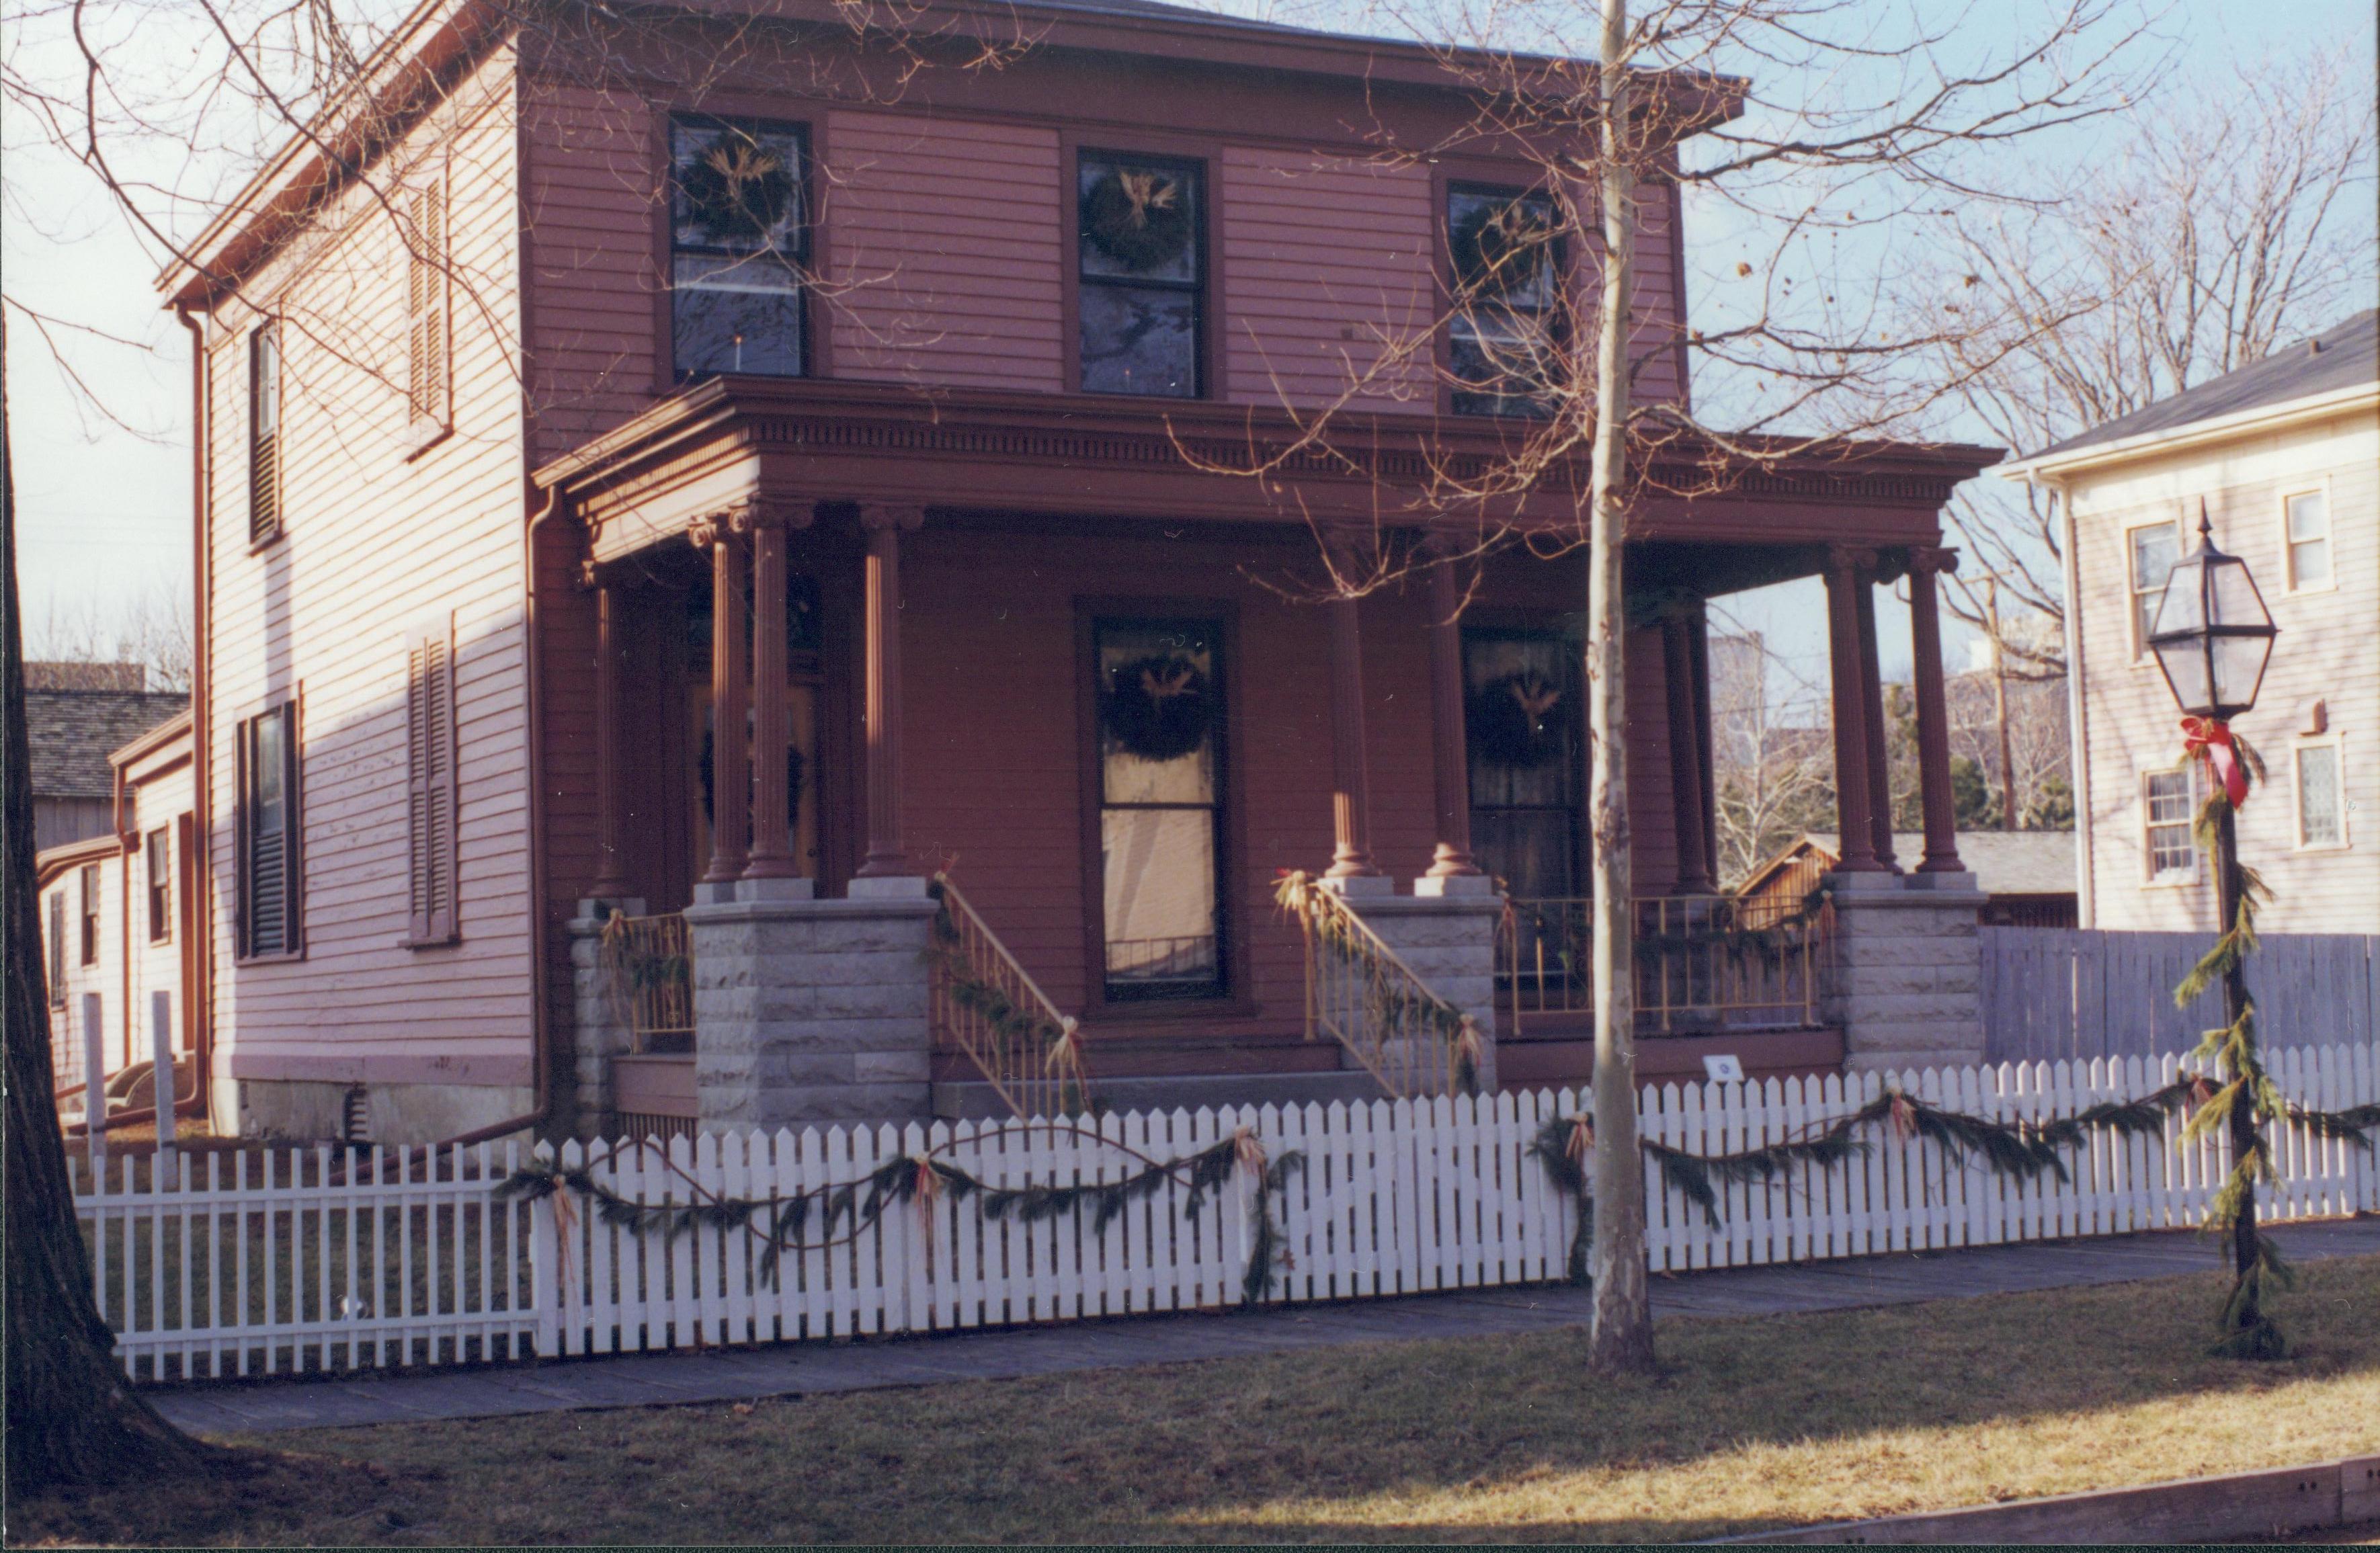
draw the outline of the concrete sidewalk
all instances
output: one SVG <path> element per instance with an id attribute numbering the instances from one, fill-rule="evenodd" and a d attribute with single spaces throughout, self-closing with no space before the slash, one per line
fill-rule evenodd
<path id="1" fill-rule="evenodd" d="M 1239 1312 L 1180 1314 L 938 1335 L 714 1350 L 698 1353 L 593 1357 L 454 1372 L 197 1385 L 151 1393 L 157 1409 L 182 1428 L 215 1435 L 516 1414 L 594 1408 L 722 1401 L 1172 1363 L 1354 1343 L 1542 1331 L 1585 1324 L 1590 1314 L 1586 1291 L 1567 1287 L 1524 1287 Z M 1652 1295 L 1658 1316 L 1691 1318 L 1773 1315 L 1896 1304 L 1972 1295 L 2115 1283 L 2220 1268 L 2218 1244 L 2188 1231 L 1656 1277 Z M 2278 1227 L 2272 1234 L 2291 1260 L 2380 1254 L 2380 1218 Z"/>

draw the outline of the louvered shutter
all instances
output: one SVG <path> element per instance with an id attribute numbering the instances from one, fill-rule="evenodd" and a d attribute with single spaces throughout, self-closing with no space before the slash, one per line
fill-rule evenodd
<path id="1" fill-rule="evenodd" d="M 407 645 L 407 772 L 409 938 L 419 942 L 447 942 L 457 935 L 455 840 L 456 803 L 451 619 L 442 616 L 409 634 Z"/>
<path id="2" fill-rule="evenodd" d="M 281 403 L 281 352 L 278 322 L 268 322 L 256 330 L 250 339 L 249 381 L 250 437 L 250 540 L 260 544 L 278 535 L 282 524 L 282 462 L 280 458 Z"/>
<path id="3" fill-rule="evenodd" d="M 443 178 L 414 191 L 408 203 L 413 244 L 408 269 L 408 406 L 411 421 L 444 423 L 448 411 L 448 309 L 446 200 Z"/>

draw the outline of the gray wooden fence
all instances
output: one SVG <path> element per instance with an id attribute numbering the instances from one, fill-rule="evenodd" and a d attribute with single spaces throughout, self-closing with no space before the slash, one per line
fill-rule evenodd
<path id="1" fill-rule="evenodd" d="M 2210 944 L 2207 934 L 2010 928 L 1979 928 L 1981 998 L 1987 1062 L 2159 1055 L 2189 1051 L 2207 1029 L 2223 1024 L 2217 988 L 2185 1010 L 2175 1007 L 2172 991 Z M 2248 965 L 2249 986 L 2257 1004 L 2260 1038 L 2266 1049 L 2380 1041 L 2380 937 L 2340 935 L 2266 934 Z"/>

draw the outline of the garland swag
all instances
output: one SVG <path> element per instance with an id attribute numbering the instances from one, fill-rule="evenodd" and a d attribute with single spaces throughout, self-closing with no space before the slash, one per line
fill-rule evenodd
<path id="1" fill-rule="evenodd" d="M 971 1202 L 984 1221 L 1038 1222 L 1090 1208 L 1093 1234 L 1173 1180 L 1187 1187 L 1184 1217 L 1196 1219 L 1208 1198 L 1244 1172 L 1256 1185 L 1250 1210 L 1250 1259 L 1242 1280 L 1243 1304 L 1253 1307 L 1269 1293 L 1280 1268 L 1293 1267 L 1273 1205 L 1305 1163 L 1302 1151 L 1287 1150 L 1270 1159 L 1252 1129 L 1244 1127 L 1196 1153 L 1160 1161 L 1092 1132 L 1062 1123 L 1009 1123 L 972 1136 L 970 1142 L 1036 1131 L 1091 1139 L 1141 1162 L 1142 1168 L 1118 1182 L 1087 1185 L 994 1187 L 940 1155 L 953 1145 L 887 1161 L 861 1178 L 795 1194 L 758 1198 L 729 1197 L 704 1187 L 649 1140 L 635 1140 L 631 1147 L 662 1154 L 666 1168 L 688 1188 L 688 1201 L 655 1204 L 613 1192 L 586 1169 L 564 1169 L 552 1154 L 541 1153 L 492 1189 L 499 1199 L 541 1200 L 565 1191 L 592 1203 L 600 1221 L 641 1235 L 657 1231 L 669 1239 L 696 1229 L 740 1230 L 758 1244 L 757 1269 L 764 1287 L 776 1287 L 784 1253 L 826 1248 L 856 1238 L 896 1207 L 912 1205 L 928 1215 L 940 1201 Z"/>
<path id="2" fill-rule="evenodd" d="M 1101 719 L 1109 736 L 1128 754 L 1155 763 L 1170 760 L 1196 752 L 1207 737 L 1211 719 L 1211 699 L 1207 676 L 1186 657 L 1160 653 L 1137 659 L 1115 668 L 1102 699 Z"/>

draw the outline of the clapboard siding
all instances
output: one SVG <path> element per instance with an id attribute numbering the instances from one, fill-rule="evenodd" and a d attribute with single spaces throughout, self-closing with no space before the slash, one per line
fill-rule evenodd
<path id="1" fill-rule="evenodd" d="M 1053 129 L 902 114 L 836 112 L 827 115 L 821 205 L 832 268 L 818 313 L 832 330 L 833 375 L 856 379 L 1050 392 L 1062 387 L 1059 139 Z"/>
<path id="2" fill-rule="evenodd" d="M 2259 920 L 2267 932 L 2380 931 L 2380 423 L 2368 409 L 2292 432 L 2245 437 L 2211 452 L 2168 455 L 2090 480 L 2075 491 L 2094 871 L 2095 927 L 2172 930 L 2213 926 L 2212 886 L 2145 884 L 2141 773 L 2175 767 L 2182 748 L 2173 701 L 2156 667 L 2131 655 L 2128 532 L 2143 522 L 2182 520 L 2187 544 L 2194 544 L 2199 498 L 2205 498 L 2218 545 L 2248 562 L 2280 630 L 2256 708 L 2234 724 L 2270 762 L 2272 784 L 2255 794 L 2238 817 L 2240 852 L 2276 891 Z M 2292 749 L 2313 728 L 2315 702 L 2343 742 L 2349 846 L 2340 850 L 2302 850 L 2297 844 Z M 2310 482 L 2328 483 L 2337 587 L 2292 595 L 2286 588 L 2281 496 Z"/>
<path id="3" fill-rule="evenodd" d="M 443 158 L 449 182 L 454 332 L 453 433 L 410 458 L 403 353 L 407 259 L 403 237 L 374 199 L 361 192 L 343 200 L 249 293 L 284 319 L 285 536 L 255 553 L 248 544 L 246 318 L 227 309 L 210 372 L 212 471 L 209 634 L 214 989 L 218 1073 L 261 1078 L 293 1058 L 331 1059 L 358 1080 L 388 1057 L 440 1056 L 528 1069 L 530 1039 L 522 780 L 527 695 L 521 633 L 522 436 L 514 103 L 510 56 L 496 55 L 372 175 L 403 180 Z M 284 964 L 234 965 L 236 740 L 238 721 L 293 695 L 301 700 L 305 958 Z M 405 629 L 431 608 L 452 611 L 455 646 L 460 943 L 445 949 L 407 950 Z"/>

